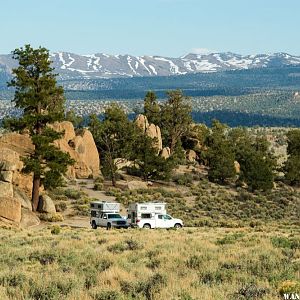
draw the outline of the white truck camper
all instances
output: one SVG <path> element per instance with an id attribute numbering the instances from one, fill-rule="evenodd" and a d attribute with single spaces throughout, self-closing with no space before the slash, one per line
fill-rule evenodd
<path id="1" fill-rule="evenodd" d="M 90 219 L 90 223 L 93 229 L 97 229 L 97 227 L 104 227 L 108 229 L 111 229 L 112 227 L 117 228 L 126 228 L 126 230 L 129 226 L 126 220 L 119 214 L 120 210 L 120 205 L 119 203 L 111 202 L 107 202 L 95 201 L 90 203 L 90 208 L 91 214 Z"/>
<path id="2" fill-rule="evenodd" d="M 149 229 L 154 228 L 179 228 L 183 227 L 183 221 L 180 219 L 176 219 L 167 214 L 166 209 L 166 203 L 130 203 L 128 209 L 128 223 L 133 227 L 145 228 Z"/>

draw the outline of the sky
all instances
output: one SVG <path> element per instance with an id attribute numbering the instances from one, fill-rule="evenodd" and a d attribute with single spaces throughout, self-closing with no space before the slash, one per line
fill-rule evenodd
<path id="1" fill-rule="evenodd" d="M 1 34 L 0 53 L 5 54 L 25 44 L 30 44 L 35 47 L 42 46 L 48 48 L 51 52 L 62 51 L 84 54 L 98 53 L 144 55 L 160 55 L 174 57 L 178 57 L 191 52 L 197 53 L 208 52 L 233 52 L 243 54 L 250 54 L 284 52 L 300 56 L 300 0 L 150 0 L 0 0 L 0 22 Z"/>

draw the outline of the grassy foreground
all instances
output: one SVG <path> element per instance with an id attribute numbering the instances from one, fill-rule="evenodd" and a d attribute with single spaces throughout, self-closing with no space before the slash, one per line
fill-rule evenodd
<path id="1" fill-rule="evenodd" d="M 197 228 L 177 230 L 139 230 L 135 229 L 106 231 L 102 229 L 97 230 L 62 228 L 55 226 L 32 231 L 9 229 L 0 229 L 0 299 L 26 300 L 71 299 L 119 300 L 124 299 L 180 299 L 185 300 L 202 299 L 283 299 L 282 292 L 299 292 L 300 272 L 300 248 L 299 227 L 280 229 L 263 228 L 263 232 L 256 229 Z"/>

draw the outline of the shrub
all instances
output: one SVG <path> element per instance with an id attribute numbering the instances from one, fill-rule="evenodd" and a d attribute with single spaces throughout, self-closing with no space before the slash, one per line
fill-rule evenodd
<path id="1" fill-rule="evenodd" d="M 121 282 L 121 290 L 130 297 L 140 299 L 140 295 L 142 295 L 148 300 L 153 300 L 156 294 L 165 286 L 167 282 L 165 277 L 158 273 L 156 273 L 145 281 L 140 281 L 136 283 Z"/>
<path id="2" fill-rule="evenodd" d="M 235 295 L 239 297 L 238 299 L 246 299 L 244 300 L 253 299 L 260 299 L 264 297 L 269 291 L 267 288 L 261 288 L 257 286 L 254 284 L 250 284 L 243 286 L 237 291 Z"/>
<path id="3" fill-rule="evenodd" d="M 191 256 L 187 261 L 186 264 L 188 268 L 194 269 L 198 269 L 202 266 L 203 262 L 202 258 L 196 255 Z"/>
<path id="4" fill-rule="evenodd" d="M 116 243 L 112 245 L 107 248 L 108 250 L 109 251 L 116 254 L 124 252 L 126 249 L 126 245 L 123 243 Z"/>
<path id="5" fill-rule="evenodd" d="M 143 246 L 139 243 L 130 238 L 131 239 L 126 240 L 123 242 L 117 243 L 112 245 L 107 248 L 110 252 L 117 253 L 121 253 L 127 250 L 138 250 L 143 248 Z"/>
<path id="6" fill-rule="evenodd" d="M 39 261 L 41 265 L 49 265 L 53 263 L 57 260 L 57 254 L 52 252 L 34 252 L 30 254 L 29 259 L 31 260 L 35 260 Z"/>
<path id="7" fill-rule="evenodd" d="M 43 214 L 39 214 L 39 216 L 40 220 L 50 222 L 60 222 L 64 220 L 63 216 L 59 213 L 55 213 L 51 214 L 41 213 Z"/>
<path id="8" fill-rule="evenodd" d="M 109 260 L 105 259 L 98 261 L 95 265 L 96 270 L 99 272 L 103 272 L 108 269 L 113 265 L 113 262 Z"/>
<path id="9" fill-rule="evenodd" d="M 93 189 L 97 191 L 101 191 L 105 188 L 104 187 L 103 183 L 95 183 Z"/>
<path id="10" fill-rule="evenodd" d="M 279 294 L 282 296 L 285 294 L 296 293 L 300 293 L 300 281 L 297 281 L 287 280 L 279 284 L 278 289 Z"/>
<path id="11" fill-rule="evenodd" d="M 224 237 L 220 239 L 217 240 L 216 243 L 218 245 L 233 244 L 238 240 L 244 236 L 244 233 L 234 233 L 232 234 L 228 234 Z"/>
<path id="12" fill-rule="evenodd" d="M 158 259 L 154 258 L 150 260 L 146 265 L 146 267 L 147 267 L 153 270 L 159 268 L 161 263 L 162 262 Z"/>
<path id="13" fill-rule="evenodd" d="M 189 173 L 184 173 L 186 174 L 178 174 L 173 176 L 172 179 L 174 182 L 180 185 L 189 186 L 192 184 L 193 180 L 193 175 Z"/>
<path id="14" fill-rule="evenodd" d="M 66 210 L 67 208 L 67 204 L 64 202 L 60 202 L 55 204 L 55 208 L 57 212 L 62 212 Z"/>
<path id="15" fill-rule="evenodd" d="M 60 226 L 53 226 L 51 230 L 51 234 L 56 235 L 58 235 L 59 234 L 61 230 Z"/>
<path id="16" fill-rule="evenodd" d="M 143 248 L 143 247 L 139 242 L 135 241 L 131 238 L 127 240 L 125 240 L 126 246 L 127 249 L 130 250 L 138 250 Z"/>
<path id="17" fill-rule="evenodd" d="M 65 189 L 64 192 L 65 196 L 71 199 L 77 200 L 81 198 L 81 197 L 86 194 L 81 191 L 74 189 Z"/>
<path id="18" fill-rule="evenodd" d="M 272 237 L 271 240 L 271 242 L 274 247 L 281 248 L 295 249 L 300 249 L 300 239 L 293 238 L 279 237 Z"/>
<path id="19" fill-rule="evenodd" d="M 92 298 L 95 300 L 117 300 L 122 299 L 122 298 L 119 292 L 115 291 L 104 290 L 106 291 L 101 291 L 92 295 Z"/>
<path id="20" fill-rule="evenodd" d="M 27 276 L 22 273 L 14 273 L 12 274 L 7 274 L 0 278 L 0 285 L 5 286 L 14 287 L 14 288 L 18 287 L 23 288 L 27 281 L 26 277 Z"/>

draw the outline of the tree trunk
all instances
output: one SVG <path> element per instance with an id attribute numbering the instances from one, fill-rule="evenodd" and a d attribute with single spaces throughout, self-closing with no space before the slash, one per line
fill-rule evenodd
<path id="1" fill-rule="evenodd" d="M 39 198 L 40 180 L 40 176 L 34 175 L 33 181 L 32 198 L 32 207 L 33 211 L 37 211 L 38 206 L 39 202 Z"/>
<path id="2" fill-rule="evenodd" d="M 170 150 L 170 154 L 173 154 L 174 151 L 177 143 L 177 141 L 174 136 L 173 138 L 172 136 L 171 141 Z"/>
<path id="3" fill-rule="evenodd" d="M 116 181 L 115 174 L 112 174 L 112 178 L 111 178 L 112 180 L 112 184 L 115 188 L 116 186 Z"/>

